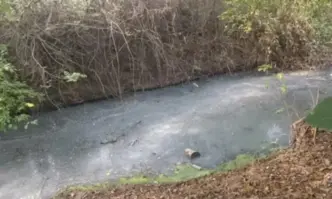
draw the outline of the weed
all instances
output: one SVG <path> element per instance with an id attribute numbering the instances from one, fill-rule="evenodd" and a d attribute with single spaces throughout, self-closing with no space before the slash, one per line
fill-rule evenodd
<path id="1" fill-rule="evenodd" d="M 10 129 L 16 129 L 18 124 L 23 122 L 27 122 L 29 118 L 28 110 L 35 106 L 34 102 L 39 102 L 42 96 L 38 93 L 34 91 L 28 86 L 23 82 L 21 82 L 17 76 L 15 67 L 6 60 L 7 54 L 7 49 L 5 45 L 0 45 L 0 89 L 1 93 L 0 100 L 0 131 L 4 131 Z M 37 124 L 34 120 L 33 122 L 29 122 L 25 125 L 32 124 Z"/>
<path id="2" fill-rule="evenodd" d="M 169 175 L 148 176 L 141 174 L 135 175 L 131 177 L 121 178 L 115 183 L 104 183 L 92 185 L 72 186 L 65 189 L 62 193 L 69 193 L 72 191 L 90 191 L 88 190 L 96 191 L 106 189 L 115 186 L 126 184 L 140 184 L 163 183 L 173 183 L 185 181 L 196 178 L 201 177 L 217 172 L 225 172 L 241 168 L 253 162 L 257 157 L 247 154 L 240 154 L 235 159 L 220 165 L 215 169 L 203 169 L 199 170 L 191 166 L 186 164 L 177 166 L 173 174 Z"/>
<path id="3" fill-rule="evenodd" d="M 255 161 L 257 158 L 251 155 L 245 154 L 240 154 L 233 160 L 225 163 L 219 166 L 217 170 L 222 171 L 228 171 L 236 169 L 238 169 L 247 165 Z"/>
<path id="4" fill-rule="evenodd" d="M 321 10 L 330 9 L 332 8 L 330 1 L 321 1 L 317 0 L 313 1 L 299 0 L 292 1 L 284 0 L 280 0 L 276 1 L 272 0 L 261 1 L 253 0 L 226 0 L 227 10 L 219 17 L 226 22 L 226 30 L 232 39 L 240 41 L 236 43 L 246 49 L 245 46 L 251 46 L 251 52 L 248 53 L 248 58 L 252 52 L 256 52 L 258 65 L 264 64 L 270 64 L 275 68 L 296 69 L 307 68 L 306 64 L 316 63 L 320 63 L 322 52 L 322 46 L 330 42 L 332 37 L 326 36 L 332 26 L 330 18 L 326 17 Z M 318 26 L 324 24 L 327 26 Z"/>

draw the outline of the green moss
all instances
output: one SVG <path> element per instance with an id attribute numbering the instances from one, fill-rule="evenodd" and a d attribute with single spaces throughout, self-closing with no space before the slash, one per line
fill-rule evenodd
<path id="1" fill-rule="evenodd" d="M 113 183 L 104 183 L 91 185 L 73 186 L 68 188 L 61 193 L 67 193 L 73 190 L 86 192 L 87 191 L 98 191 L 109 188 L 115 186 L 126 184 L 138 184 L 161 183 L 171 183 L 189 180 L 192 179 L 208 175 L 217 172 L 226 172 L 231 170 L 240 168 L 244 166 L 253 162 L 257 157 L 252 155 L 246 154 L 239 155 L 233 160 L 220 165 L 220 166 L 215 169 L 198 169 L 188 164 L 185 164 L 177 166 L 174 171 L 171 175 L 148 176 L 140 174 L 130 177 L 124 178 L 120 178 L 117 182 Z"/>
<path id="2" fill-rule="evenodd" d="M 156 177 L 148 177 L 143 175 L 139 175 L 127 178 L 122 178 L 119 180 L 119 184 L 135 184 L 158 183 L 170 183 L 184 181 L 208 175 L 215 172 L 228 171 L 240 168 L 245 166 L 253 162 L 256 158 L 255 156 L 247 154 L 242 154 L 237 156 L 234 160 L 222 164 L 215 169 L 197 169 L 190 165 L 186 164 L 177 166 L 172 175 L 160 175 Z"/>
<path id="3" fill-rule="evenodd" d="M 156 178 L 156 181 L 159 183 L 170 183 L 175 182 L 184 181 L 195 178 L 201 177 L 206 175 L 211 174 L 212 170 L 205 169 L 201 169 L 201 170 L 195 168 L 190 165 L 179 165 L 174 172 L 173 175 L 168 176 L 164 175 L 161 175 Z"/>
<path id="4" fill-rule="evenodd" d="M 109 183 L 96 183 L 98 184 L 88 185 L 81 185 L 69 187 L 68 186 L 67 191 L 73 191 L 71 190 L 80 191 L 93 191 L 102 190 L 110 187 L 112 185 Z"/>
<path id="5" fill-rule="evenodd" d="M 74 191 L 77 192 L 82 192 L 97 191 L 101 191 L 106 190 L 115 185 L 108 183 L 96 183 L 98 184 L 82 185 L 75 185 L 68 187 L 65 189 L 58 192 L 52 199 L 59 199 L 64 198 L 60 195 L 65 195 Z"/>
<path id="6" fill-rule="evenodd" d="M 145 176 L 140 174 L 132 177 L 125 178 L 121 178 L 118 182 L 118 184 L 136 184 L 157 183 L 170 183 L 184 181 L 195 178 L 210 174 L 213 170 L 202 169 L 200 170 L 193 167 L 190 165 L 184 164 L 176 167 L 174 171 L 171 175 L 166 175 L 162 174 L 158 176 L 151 177 Z"/>
<path id="7" fill-rule="evenodd" d="M 125 178 L 120 178 L 118 182 L 118 184 L 143 184 L 152 183 L 153 181 L 153 179 L 149 177 L 142 175 L 138 175 L 136 176 Z"/>
<path id="8" fill-rule="evenodd" d="M 314 127 L 321 128 L 329 130 L 332 130 L 332 98 L 330 97 L 325 99 L 317 105 L 311 113 L 309 113 L 305 119 L 305 121 L 309 124 Z"/>
<path id="9" fill-rule="evenodd" d="M 241 168 L 253 162 L 257 159 L 255 156 L 247 154 L 243 154 L 239 155 L 233 160 L 220 165 L 217 169 L 219 171 L 228 171 Z"/>

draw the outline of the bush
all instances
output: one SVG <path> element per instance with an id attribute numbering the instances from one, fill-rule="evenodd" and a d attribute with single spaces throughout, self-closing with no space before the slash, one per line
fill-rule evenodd
<path id="1" fill-rule="evenodd" d="M 48 104 L 54 106 L 79 103 L 111 96 L 121 96 L 124 92 L 165 86 L 207 75 L 221 73 L 253 70 L 264 64 L 269 64 L 278 70 L 307 69 L 326 61 L 332 34 L 331 15 L 329 11 L 332 7 L 328 0 L 276 0 L 190 0 L 144 0 L 84 1 L 68 0 L 60 1 L 1 0 L 10 6 L 10 14 L 6 23 L 0 25 L 0 33 L 5 32 L 7 36 L 0 37 L 0 43 L 9 43 L 10 54 L 16 57 L 14 64 L 18 69 L 19 76 L 32 88 L 46 95 Z M 68 73 L 75 81 L 68 81 Z M 222 21 L 217 19 L 222 12 Z"/>
<path id="2" fill-rule="evenodd" d="M 257 65 L 262 64 L 271 64 L 278 68 L 289 69 L 300 69 L 309 68 L 306 66 L 316 64 L 321 61 L 323 53 L 324 47 L 331 41 L 332 31 L 330 31 L 332 27 L 331 13 L 332 5 L 328 0 L 315 0 L 311 1 L 301 0 L 293 0 L 295 1 L 283 0 L 225 0 L 228 9 L 219 17 L 226 22 L 226 31 L 237 45 L 250 50 L 248 57 L 254 52 L 258 55 L 257 60 Z"/>
<path id="3" fill-rule="evenodd" d="M 33 90 L 28 86 L 24 83 L 19 80 L 16 74 L 16 70 L 12 64 L 7 61 L 7 49 L 5 45 L 0 45 L 0 90 L 1 94 L 0 99 L 0 131 L 4 131 L 10 129 L 17 128 L 17 125 L 22 122 L 26 122 L 29 118 L 28 110 L 35 106 L 34 104 L 37 100 L 41 99 L 41 95 Z"/>
<path id="4" fill-rule="evenodd" d="M 307 2 L 308 13 L 310 21 L 316 31 L 317 42 L 321 45 L 331 47 L 332 37 L 332 11 L 331 13 L 332 6 L 332 2 L 329 0 L 313 0 Z"/>
<path id="5" fill-rule="evenodd" d="M 204 75 L 210 75 L 219 72 L 235 71 L 238 63 L 234 63 L 228 42 L 223 37 L 223 27 L 217 17 L 222 10 L 222 5 L 219 0 L 208 1 L 204 0 L 185 1 L 181 0 L 173 0 L 169 1 L 161 0 L 136 1 L 128 0 L 102 1 L 99 5 L 98 1 L 91 1 L 91 4 L 85 4 L 85 1 L 64 1 L 60 4 L 56 1 L 35 1 L 28 3 L 24 0 L 20 0 L 18 11 L 20 18 L 12 23 L 9 30 L 12 34 L 10 39 L 12 52 L 17 58 L 15 65 L 19 66 L 20 75 L 26 80 L 29 85 L 45 94 L 54 105 L 73 104 L 109 96 L 120 96 L 125 92 L 164 86 L 192 79 Z M 88 76 L 76 84 L 70 84 L 61 77 L 65 71 L 72 73 L 77 72 Z"/>

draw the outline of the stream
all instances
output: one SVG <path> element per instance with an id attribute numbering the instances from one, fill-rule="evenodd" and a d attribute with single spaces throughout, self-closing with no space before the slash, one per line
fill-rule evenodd
<path id="1" fill-rule="evenodd" d="M 60 189 L 72 184 L 104 182 L 140 172 L 167 173 L 174 169 L 176 164 L 190 162 L 184 155 L 185 148 L 191 148 L 200 152 L 201 156 L 192 162 L 204 168 L 213 168 L 223 162 L 231 160 L 239 154 L 262 151 L 270 142 L 286 147 L 289 142 L 290 124 L 304 115 L 315 103 L 317 98 L 322 99 L 332 95 L 332 70 L 315 72 L 301 72 L 286 74 L 285 78 L 288 91 L 286 95 L 280 94 L 280 84 L 275 77 L 250 74 L 243 74 L 215 77 L 170 87 L 137 93 L 125 97 L 122 101 L 113 99 L 95 102 L 45 113 L 40 113 L 37 117 L 39 125 L 32 125 L 26 130 L 22 129 L 4 134 L 0 134 L 0 199 L 42 199 L 51 197 Z"/>

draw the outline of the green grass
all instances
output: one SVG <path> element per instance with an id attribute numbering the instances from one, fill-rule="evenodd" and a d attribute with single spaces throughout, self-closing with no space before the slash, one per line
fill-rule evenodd
<path id="1" fill-rule="evenodd" d="M 88 185 L 75 185 L 65 188 L 67 189 L 61 190 L 51 199 L 60 199 L 64 198 L 60 196 L 63 194 L 65 194 L 65 195 L 74 191 L 79 192 L 79 191 L 83 192 L 96 191 L 101 191 L 106 190 L 115 185 L 111 184 L 112 183 L 96 183 L 98 184 Z"/>
<path id="2" fill-rule="evenodd" d="M 224 163 L 220 165 L 214 169 L 198 169 L 188 164 L 179 165 L 175 168 L 174 172 L 170 175 L 147 176 L 143 174 L 133 175 L 135 176 L 125 178 L 121 178 L 114 182 L 101 183 L 97 184 L 89 185 L 77 185 L 68 187 L 64 190 L 60 191 L 54 198 L 55 199 L 59 198 L 60 199 L 62 194 L 70 193 L 73 191 L 89 192 L 90 191 L 101 191 L 109 189 L 112 187 L 114 187 L 126 184 L 150 184 L 155 183 L 160 184 L 169 183 L 173 183 L 185 181 L 192 179 L 197 178 L 215 173 L 223 172 L 227 172 L 233 170 L 242 168 L 254 162 L 256 160 L 267 156 L 252 155 L 248 154 L 240 154 L 233 160 Z"/>
<path id="3" fill-rule="evenodd" d="M 124 178 L 120 178 L 118 185 L 119 184 L 137 184 L 158 183 L 171 183 L 189 180 L 190 179 L 197 178 L 206 175 L 211 174 L 213 170 L 203 169 L 200 170 L 195 168 L 190 165 L 186 164 L 184 164 L 176 167 L 172 175 L 166 175 L 162 174 L 157 176 L 152 177 L 150 176 L 138 175 L 131 177 Z"/>
<path id="4" fill-rule="evenodd" d="M 257 157 L 250 155 L 244 154 L 240 154 L 242 155 L 239 155 L 233 160 L 220 165 L 217 169 L 217 171 L 228 171 L 236 169 L 241 168 L 253 162 L 257 159 Z"/>
<path id="5" fill-rule="evenodd" d="M 235 159 L 221 164 L 214 169 L 198 169 L 194 167 L 189 164 L 178 165 L 173 172 L 169 175 L 165 175 L 163 174 L 155 176 L 148 176 L 143 173 L 138 174 L 130 177 L 121 178 L 116 181 L 89 185 L 76 185 L 68 187 L 64 190 L 60 191 L 54 198 L 61 198 L 60 193 L 67 194 L 65 193 L 70 193 L 73 191 L 80 191 L 84 192 L 93 191 L 101 191 L 109 189 L 112 187 L 120 186 L 126 184 L 150 184 L 155 183 L 160 184 L 169 183 L 173 183 L 185 181 L 192 179 L 197 178 L 215 173 L 223 172 L 227 172 L 233 170 L 242 168 L 252 163 L 256 160 L 268 157 L 268 155 L 274 151 L 279 149 L 279 147 L 269 145 L 266 147 L 271 149 L 263 154 L 258 154 L 254 155 L 248 154 L 242 154 L 238 155 Z M 105 175 L 111 175 L 109 172 Z"/>
<path id="6" fill-rule="evenodd" d="M 185 164 L 177 166 L 172 174 L 170 175 L 146 176 L 142 174 L 135 175 L 131 177 L 121 178 L 117 181 L 113 183 L 103 183 L 90 185 L 86 185 L 72 186 L 67 188 L 65 192 L 68 192 L 72 190 L 81 191 L 91 191 L 102 190 L 111 186 L 116 186 L 126 184 L 138 184 L 161 183 L 172 183 L 184 181 L 204 176 L 209 175 L 216 172 L 225 172 L 243 167 L 253 162 L 257 157 L 253 155 L 245 154 L 240 154 L 235 159 L 228 162 L 222 164 L 215 169 L 197 169 L 188 164 Z"/>
<path id="7" fill-rule="evenodd" d="M 161 175 L 156 178 L 156 182 L 161 183 L 168 183 L 184 181 L 191 179 L 196 178 L 207 175 L 211 174 L 211 170 L 203 169 L 199 170 L 195 168 L 190 165 L 179 165 L 175 170 L 173 174 L 173 175 L 168 176 L 166 175 Z"/>
<path id="8" fill-rule="evenodd" d="M 313 127 L 315 127 L 330 130 L 331 132 L 332 128 L 332 98 L 330 97 L 325 99 L 317 105 L 311 113 L 309 113 L 305 119 L 305 121 Z"/>
<path id="9" fill-rule="evenodd" d="M 228 162 L 222 164 L 215 169 L 197 169 L 192 166 L 188 164 L 185 164 L 177 166 L 172 175 L 161 175 L 154 177 L 145 176 L 140 174 L 132 177 L 124 178 L 120 179 L 118 184 L 135 184 L 158 183 L 172 183 L 184 181 L 208 175 L 217 172 L 225 172 L 241 168 L 255 161 L 257 157 L 252 155 L 246 154 L 240 154 L 235 159 Z"/>

